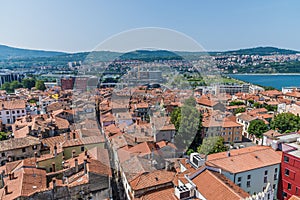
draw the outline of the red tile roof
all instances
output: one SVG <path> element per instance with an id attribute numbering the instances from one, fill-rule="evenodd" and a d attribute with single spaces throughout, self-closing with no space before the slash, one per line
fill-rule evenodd
<path id="1" fill-rule="evenodd" d="M 215 173 L 211 171 L 206 169 L 197 176 L 196 177 L 192 179 L 192 181 L 197 187 L 197 188 L 202 195 L 208 200 L 215 200 L 219 199 L 226 200 L 239 200 L 250 196 L 250 195 L 237 186 L 231 181 L 221 174 Z"/>
<path id="2" fill-rule="evenodd" d="M 253 146 L 255 147 L 250 147 L 233 150 L 230 151 L 230 157 L 227 156 L 227 152 L 223 152 L 209 155 L 206 163 L 207 165 L 222 168 L 222 169 L 232 173 L 238 173 L 268 166 L 279 164 L 281 163 L 281 155 L 277 152 L 275 152 L 271 147 Z"/>
<path id="3" fill-rule="evenodd" d="M 134 179 L 129 183 L 133 191 L 134 190 L 139 190 L 148 188 L 152 187 L 157 186 L 168 183 L 172 183 L 173 180 L 175 176 L 175 172 L 168 171 L 162 170 L 157 170 L 150 173 L 144 173 Z"/>

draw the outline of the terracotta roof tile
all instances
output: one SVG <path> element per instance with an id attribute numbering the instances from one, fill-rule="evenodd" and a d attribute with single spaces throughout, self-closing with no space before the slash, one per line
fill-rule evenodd
<path id="1" fill-rule="evenodd" d="M 250 196 L 250 195 L 241 189 L 237 186 L 231 181 L 222 175 L 218 174 L 206 169 L 192 180 L 201 194 L 208 200 L 215 200 L 219 199 L 226 200 L 239 200 L 247 197 Z"/>
<path id="2" fill-rule="evenodd" d="M 157 170 L 150 173 L 147 172 L 142 174 L 134 179 L 135 180 L 130 181 L 131 188 L 134 190 L 146 189 L 147 188 L 156 186 L 168 183 L 170 183 L 173 181 L 175 174 L 175 172 L 168 171 L 162 170 Z"/>
<path id="3" fill-rule="evenodd" d="M 279 164 L 281 163 L 281 155 L 273 150 L 271 147 L 265 147 L 256 146 L 250 147 L 240 149 L 232 150 L 230 152 L 230 157 L 227 156 L 227 152 L 220 153 L 208 155 L 207 165 L 221 168 L 229 172 L 234 173 L 238 173 L 267 166 Z"/>

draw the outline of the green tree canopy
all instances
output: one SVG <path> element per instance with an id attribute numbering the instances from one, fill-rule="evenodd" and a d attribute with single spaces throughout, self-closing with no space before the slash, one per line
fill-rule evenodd
<path id="1" fill-rule="evenodd" d="M 4 132 L 0 132 L 0 140 L 6 140 L 7 138 L 7 136 L 9 133 Z"/>
<path id="2" fill-rule="evenodd" d="M 23 87 L 28 88 L 26 89 L 30 89 L 35 86 L 35 79 L 31 78 L 26 78 L 22 80 Z"/>
<path id="3" fill-rule="evenodd" d="M 181 117 L 181 108 L 178 107 L 174 109 L 171 114 L 171 123 L 174 124 L 176 131 L 178 131 L 180 125 Z"/>
<path id="4" fill-rule="evenodd" d="M 190 148 L 195 150 L 198 145 L 199 145 L 201 141 L 200 133 L 202 121 L 202 117 L 200 113 L 195 106 L 196 102 L 194 98 L 192 97 L 188 99 L 187 99 L 184 104 L 181 108 L 175 109 L 171 115 L 171 121 L 174 125 L 177 131 L 176 135 L 175 136 L 175 144 L 178 148 L 182 150 L 186 150 Z"/>
<path id="5" fill-rule="evenodd" d="M 234 114 L 236 114 L 241 113 L 246 111 L 246 108 L 242 107 L 241 108 L 237 108 L 234 112 Z"/>
<path id="6" fill-rule="evenodd" d="M 16 89 L 24 87 L 23 86 L 20 82 L 16 81 L 12 81 L 10 84 L 10 90 L 13 91 Z"/>
<path id="7" fill-rule="evenodd" d="M 300 118 L 297 114 L 297 116 L 291 113 L 280 113 L 282 114 L 277 114 L 273 120 L 271 122 L 271 128 L 275 130 L 276 128 L 281 133 L 286 133 L 296 131 L 300 129 Z"/>
<path id="8" fill-rule="evenodd" d="M 249 126 L 248 129 L 248 133 L 254 135 L 259 138 L 261 138 L 263 133 L 267 131 L 268 130 L 268 126 L 264 123 L 265 122 L 259 119 L 257 119 L 252 121 L 251 121 Z"/>
<path id="9" fill-rule="evenodd" d="M 37 80 L 35 84 L 35 88 L 38 90 L 40 90 L 44 91 L 46 88 L 44 83 L 45 82 L 41 80 Z"/>
<path id="10" fill-rule="evenodd" d="M 253 105 L 253 107 L 258 108 L 262 108 L 264 106 L 258 102 L 255 102 Z"/>
<path id="11" fill-rule="evenodd" d="M 265 105 L 264 107 L 269 111 L 275 111 L 273 112 L 277 111 L 277 106 L 275 105 Z"/>
<path id="12" fill-rule="evenodd" d="M 204 139 L 202 144 L 197 148 L 197 151 L 202 154 L 208 155 L 209 154 L 221 152 L 227 151 L 228 149 L 228 147 L 224 145 L 224 138 L 222 137 L 219 136 L 215 137 L 209 137 Z"/>
<path id="13" fill-rule="evenodd" d="M 240 101 L 233 101 L 228 104 L 231 106 L 240 105 L 244 105 L 244 102 Z"/>
<path id="14" fill-rule="evenodd" d="M 7 91 L 7 92 L 11 92 L 10 87 L 10 83 L 6 82 L 2 85 L 1 89 Z"/>

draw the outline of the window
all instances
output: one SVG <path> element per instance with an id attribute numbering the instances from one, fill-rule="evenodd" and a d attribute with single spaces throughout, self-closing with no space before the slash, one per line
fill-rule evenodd
<path id="1" fill-rule="evenodd" d="M 264 183 L 265 183 L 269 182 L 267 180 L 267 176 L 265 176 L 264 179 Z"/>
<path id="2" fill-rule="evenodd" d="M 247 179 L 251 179 L 251 175 L 249 175 L 248 174 Z"/>
<path id="3" fill-rule="evenodd" d="M 239 139 L 239 137 L 235 137 L 235 140 L 238 141 Z"/>
<path id="4" fill-rule="evenodd" d="M 237 135 L 240 133 L 237 131 L 236 134 Z"/>
<path id="5" fill-rule="evenodd" d="M 265 170 L 264 174 L 267 175 L 268 175 L 268 170 Z"/>
<path id="6" fill-rule="evenodd" d="M 82 153 L 84 150 L 84 146 L 82 146 L 81 149 Z"/>
<path id="7" fill-rule="evenodd" d="M 290 190 L 291 190 L 292 186 L 291 183 L 288 183 L 287 189 Z"/>
<path id="8" fill-rule="evenodd" d="M 273 188 L 275 191 L 276 185 L 276 184 L 273 184 Z"/>
<path id="9" fill-rule="evenodd" d="M 287 197 L 287 193 L 285 192 L 283 192 L 282 195 L 285 199 Z"/>
<path id="10" fill-rule="evenodd" d="M 233 134 L 231 133 L 233 132 L 228 132 L 229 135 Z"/>
<path id="11" fill-rule="evenodd" d="M 299 189 L 300 188 L 296 187 L 295 194 L 298 195 L 299 195 Z"/>
<path id="12" fill-rule="evenodd" d="M 231 138 L 229 136 L 228 140 L 229 142 Z"/>
<path id="13" fill-rule="evenodd" d="M 2 152 L 1 156 L 2 154 L 2 157 L 5 157 L 5 152 Z"/>
<path id="14" fill-rule="evenodd" d="M 278 171 L 278 168 L 275 168 L 275 173 L 279 172 Z"/>
<path id="15" fill-rule="evenodd" d="M 289 176 L 289 170 L 287 169 L 285 169 L 285 175 L 288 176 Z"/>
<path id="16" fill-rule="evenodd" d="M 223 132 L 222 134 L 223 136 L 226 135 L 226 132 Z"/>
<path id="17" fill-rule="evenodd" d="M 17 111 L 18 115 L 20 112 L 18 109 Z"/>
<path id="18" fill-rule="evenodd" d="M 26 111 L 22 110 L 22 114 L 23 113 Z"/>
<path id="19" fill-rule="evenodd" d="M 6 114 L 9 115 L 9 111 L 6 111 Z"/>
<path id="20" fill-rule="evenodd" d="M 251 182 L 249 181 L 247 181 L 247 187 L 251 187 Z"/>
<path id="21" fill-rule="evenodd" d="M 15 114 L 15 111 L 12 111 L 12 114 Z"/>
<path id="22" fill-rule="evenodd" d="M 238 177 L 238 182 L 241 182 L 242 177 Z"/>
<path id="23" fill-rule="evenodd" d="M 288 162 L 287 163 L 289 162 L 289 157 L 285 156 L 284 157 L 284 162 Z"/>
<path id="24" fill-rule="evenodd" d="M 237 186 L 240 187 L 241 187 L 241 183 L 238 183 Z"/>
<path id="25" fill-rule="evenodd" d="M 277 174 L 274 174 L 274 180 L 277 180 Z"/>
<path id="26" fill-rule="evenodd" d="M 22 148 L 22 152 L 26 152 L 26 148 Z"/>

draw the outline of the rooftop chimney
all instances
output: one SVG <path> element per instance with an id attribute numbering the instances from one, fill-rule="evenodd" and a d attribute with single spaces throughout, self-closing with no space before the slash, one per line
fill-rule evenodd
<path id="1" fill-rule="evenodd" d="M 87 174 L 87 159 L 85 157 L 84 162 L 84 173 Z"/>
<path id="2" fill-rule="evenodd" d="M 230 151 L 229 149 L 227 152 L 227 157 L 230 157 L 231 156 Z"/>
<path id="3" fill-rule="evenodd" d="M 53 184 L 53 189 L 56 189 L 56 185 L 57 187 L 56 183 L 56 179 L 55 178 L 52 180 Z"/>
<path id="4" fill-rule="evenodd" d="M 52 162 L 52 168 L 53 170 L 51 171 L 55 172 L 55 162 Z"/>
<path id="5" fill-rule="evenodd" d="M 57 155 L 57 147 L 55 143 L 54 148 L 54 157 L 58 156 Z"/>
<path id="6" fill-rule="evenodd" d="M 5 195 L 7 195 L 11 193 L 10 191 L 9 193 L 8 186 L 9 185 L 6 185 L 5 187 L 4 185 Z"/>
<path id="7" fill-rule="evenodd" d="M 75 162 L 75 171 L 77 174 L 79 170 L 78 169 L 78 159 L 76 157 Z"/>

